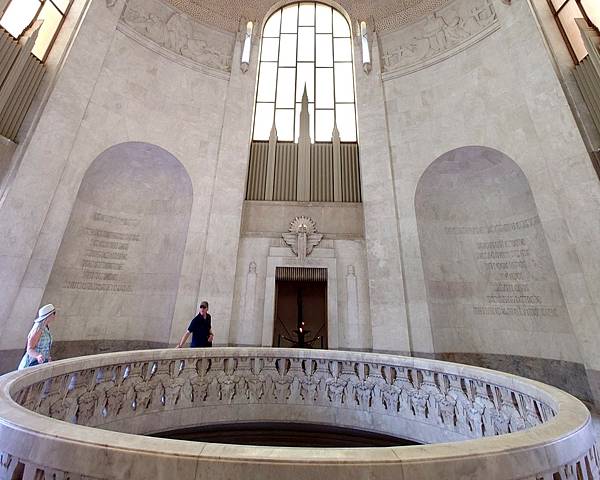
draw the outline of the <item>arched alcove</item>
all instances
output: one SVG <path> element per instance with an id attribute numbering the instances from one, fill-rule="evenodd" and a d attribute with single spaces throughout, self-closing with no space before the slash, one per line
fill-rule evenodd
<path id="1" fill-rule="evenodd" d="M 462 353 L 479 354 L 478 360 L 487 365 L 485 354 L 503 355 L 504 369 L 510 371 L 518 361 L 512 356 L 520 356 L 581 362 L 580 356 L 548 245 L 528 180 L 517 164 L 506 155 L 494 149 L 478 146 L 468 146 L 447 152 L 432 163 L 423 174 L 417 186 L 415 204 L 421 252 L 435 352 L 440 353 Z M 540 376 L 544 372 L 530 372 L 529 375 Z"/>
<path id="2" fill-rule="evenodd" d="M 108 148 L 95 159 L 84 175 L 43 299 L 56 304 L 61 318 L 55 325 L 59 356 L 93 353 L 100 351 L 157 346 L 168 342 L 188 229 L 193 194 L 190 178 L 181 163 L 172 154 L 157 146 L 140 142 L 127 142 Z"/>

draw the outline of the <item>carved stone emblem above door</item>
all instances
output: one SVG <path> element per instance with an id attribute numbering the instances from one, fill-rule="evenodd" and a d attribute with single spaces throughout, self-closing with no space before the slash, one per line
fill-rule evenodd
<path id="1" fill-rule="evenodd" d="M 282 234 L 283 239 L 300 261 L 304 261 L 306 257 L 310 255 L 312 251 L 320 242 L 324 235 L 317 233 L 316 224 L 310 217 L 300 216 L 290 222 L 290 226 L 288 232 Z"/>

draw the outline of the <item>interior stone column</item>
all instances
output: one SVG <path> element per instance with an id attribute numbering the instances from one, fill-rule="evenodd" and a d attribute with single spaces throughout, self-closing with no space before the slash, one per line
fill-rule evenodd
<path id="1" fill-rule="evenodd" d="M 77 33 L 52 91 L 21 159 L 19 169 L 0 202 L 0 307 L 0 350 L 18 350 L 21 354 L 27 332 L 39 306 L 70 212 L 70 205 L 60 205 L 55 208 L 63 216 L 62 230 L 52 232 L 51 238 L 40 238 L 41 229 L 47 217 L 95 85 L 97 78 L 114 37 L 115 29 L 123 4 L 122 0 L 110 8 L 105 1 L 92 1 L 85 12 Z M 43 247 L 41 254 L 35 258 L 31 257 L 39 242 Z M 8 354 L 1 356 L 7 363 L 12 361 Z M 72 192 L 74 196 L 77 190 L 76 184 Z"/>
<path id="2" fill-rule="evenodd" d="M 239 66 L 242 44 L 238 35 L 233 55 L 232 70 L 227 92 L 224 119 L 217 159 L 217 164 L 211 201 L 209 221 L 206 232 L 206 245 L 202 266 L 202 274 L 198 296 L 198 302 L 205 300 L 209 301 L 215 335 L 215 345 L 225 345 L 229 343 L 229 336 L 241 219 L 245 190 L 249 151 L 258 54 L 258 39 L 254 38 L 250 66 L 247 72 L 243 73 Z"/>
<path id="3" fill-rule="evenodd" d="M 362 194 L 365 222 L 365 232 L 369 278 L 369 285 L 373 346 L 373 351 L 390 351 L 407 354 L 411 351 L 401 263 L 401 249 L 398 222 L 398 216 L 395 205 L 395 193 L 382 82 L 380 74 L 380 63 L 378 55 L 373 55 L 373 71 L 367 75 L 361 68 L 360 48 L 355 43 L 355 53 L 358 127 L 361 169 Z M 377 51 L 377 38 L 371 34 L 372 50 Z"/>

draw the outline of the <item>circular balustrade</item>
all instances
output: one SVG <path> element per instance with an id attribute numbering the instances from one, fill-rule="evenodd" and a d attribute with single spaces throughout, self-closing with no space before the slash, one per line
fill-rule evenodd
<path id="1" fill-rule="evenodd" d="M 166 478 L 188 479 L 325 478 L 330 480 L 354 478 L 401 479 L 593 479 L 600 478 L 600 466 L 588 410 L 580 401 L 559 389 L 508 374 L 459 364 L 390 355 L 333 351 L 252 348 L 213 348 L 156 350 L 114 353 L 64 360 L 0 377 L 0 479 L 133 479 Z M 260 422 L 328 425 L 405 438 L 425 445 L 371 448 L 293 448 L 231 445 L 182 441 L 145 436 L 202 425 L 237 424 Z"/>

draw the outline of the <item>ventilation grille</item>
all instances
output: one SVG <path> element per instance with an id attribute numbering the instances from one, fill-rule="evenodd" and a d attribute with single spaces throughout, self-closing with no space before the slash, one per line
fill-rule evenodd
<path id="1" fill-rule="evenodd" d="M 327 268 L 312 268 L 290 267 L 276 267 L 276 280 L 285 281 L 323 282 L 327 282 Z"/>

